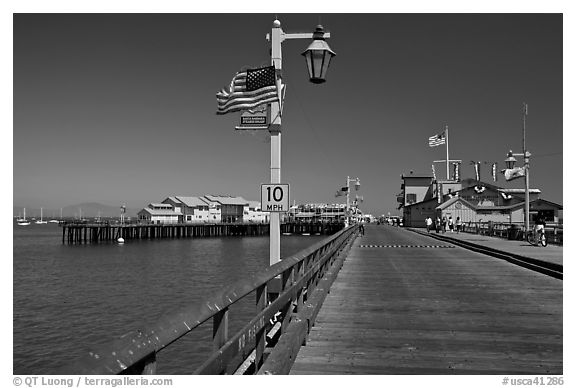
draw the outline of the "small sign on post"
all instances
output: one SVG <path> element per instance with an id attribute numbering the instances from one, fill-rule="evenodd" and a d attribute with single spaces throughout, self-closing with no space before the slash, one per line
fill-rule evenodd
<path id="1" fill-rule="evenodd" d="M 262 211 L 271 212 L 289 212 L 289 184 L 261 184 L 261 207 Z"/>
<path id="2" fill-rule="evenodd" d="M 270 124 L 269 113 L 268 105 L 264 105 L 257 107 L 254 110 L 244 111 L 240 118 L 240 125 L 236 126 L 236 130 L 267 130 Z"/>

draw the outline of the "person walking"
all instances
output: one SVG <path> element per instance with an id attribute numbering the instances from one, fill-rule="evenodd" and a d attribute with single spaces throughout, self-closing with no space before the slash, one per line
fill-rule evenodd
<path id="1" fill-rule="evenodd" d="M 440 231 L 441 226 L 441 222 L 440 217 L 437 217 L 436 220 L 435 225 L 436 233 L 439 233 Z"/>
<path id="2" fill-rule="evenodd" d="M 451 233 L 455 232 L 454 231 L 454 221 L 452 217 L 453 216 L 449 216 L 448 221 L 448 226 Z"/>
<path id="3" fill-rule="evenodd" d="M 456 220 L 456 233 L 459 233 L 461 229 L 462 225 L 462 222 L 459 216 L 458 216 Z"/>
<path id="4" fill-rule="evenodd" d="M 433 224 L 431 217 L 428 216 L 425 221 L 428 234 L 429 232 L 430 234 L 430 230 L 432 226 L 432 222 Z"/>
<path id="5" fill-rule="evenodd" d="M 364 236 L 365 231 L 364 227 L 364 223 L 362 220 L 359 225 L 359 231 L 361 236 Z"/>
<path id="6" fill-rule="evenodd" d="M 445 216 L 442 219 L 441 223 L 442 233 L 446 233 L 447 224 L 447 220 Z"/>

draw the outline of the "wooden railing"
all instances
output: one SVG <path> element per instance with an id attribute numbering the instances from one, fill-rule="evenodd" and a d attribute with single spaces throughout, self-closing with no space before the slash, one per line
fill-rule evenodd
<path id="1" fill-rule="evenodd" d="M 212 335 L 213 351 L 203 363 L 195 370 L 194 374 L 232 374 L 251 360 L 252 366 L 247 369 L 255 373 L 275 374 L 288 372 L 300 347 L 305 340 L 329 288 L 345 258 L 345 252 L 350 246 L 357 234 L 357 226 L 351 226 L 294 255 L 287 258 L 248 279 L 242 280 L 200 303 L 178 313 L 163 318 L 156 324 L 146 329 L 131 332 L 111 344 L 88 353 L 69 369 L 61 372 L 65 374 L 155 374 L 157 370 L 157 354 L 207 321 L 212 320 Z M 230 308 L 250 295 L 255 295 L 255 313 L 251 319 L 233 334 L 229 334 Z M 273 349 L 266 349 L 268 338 L 277 337 L 267 345 L 277 344 Z"/>
<path id="2" fill-rule="evenodd" d="M 462 224 L 462 231 L 469 233 L 472 233 L 484 235 L 504 238 L 512 240 L 524 240 L 525 237 L 524 223 L 513 223 L 515 224 L 505 223 L 477 222 L 471 222 Z M 563 245 L 563 225 L 551 224 L 546 226 L 545 232 L 549 244 Z"/>

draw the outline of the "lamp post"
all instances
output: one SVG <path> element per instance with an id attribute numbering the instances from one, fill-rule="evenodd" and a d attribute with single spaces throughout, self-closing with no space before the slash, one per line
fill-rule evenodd
<path id="1" fill-rule="evenodd" d="M 506 156 L 509 156 L 505 160 L 506 166 L 508 170 L 514 169 L 516 161 L 515 156 L 524 157 L 524 166 L 523 164 L 525 183 L 525 208 L 524 213 L 525 239 L 526 239 L 528 234 L 529 228 L 529 201 L 529 159 L 531 155 L 529 151 L 526 150 L 526 127 L 527 105 L 528 104 L 524 103 L 523 108 L 523 153 L 513 153 L 511 149 Z"/>
<path id="2" fill-rule="evenodd" d="M 330 33 L 325 33 L 322 26 L 317 26 L 314 33 L 284 33 L 279 20 L 274 20 L 271 33 L 267 34 L 266 39 L 271 42 L 271 62 L 277 73 L 277 85 L 280 101 L 271 103 L 270 112 L 271 122 L 269 128 L 271 139 L 271 156 L 270 171 L 272 184 L 281 183 L 281 120 L 283 106 L 282 95 L 282 54 L 281 45 L 284 40 L 291 39 L 313 39 L 312 43 L 302 54 L 306 60 L 309 73 L 310 81 L 314 83 L 324 83 L 326 74 L 331 58 L 336 55 L 329 47 L 324 39 L 330 37 Z M 270 216 L 270 266 L 280 261 L 280 213 L 272 212 Z"/>
<path id="3" fill-rule="evenodd" d="M 348 177 L 347 175 L 347 181 L 346 188 L 347 186 L 346 195 L 346 212 L 345 227 L 348 227 L 350 224 L 350 202 L 349 198 L 350 188 L 350 182 L 355 182 L 355 187 L 356 191 L 358 191 L 360 187 L 360 183 L 359 178 L 354 179 L 350 179 L 349 175 Z"/>

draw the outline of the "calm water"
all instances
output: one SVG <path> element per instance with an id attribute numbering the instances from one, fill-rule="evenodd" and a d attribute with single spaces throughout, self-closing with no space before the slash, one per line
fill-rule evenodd
<path id="1" fill-rule="evenodd" d="M 176 311 L 205 298 L 222 287 L 268 266 L 268 237 L 237 237 L 143 241 L 130 241 L 123 245 L 108 243 L 93 245 L 65 245 L 61 243 L 61 228 L 54 224 L 42 225 L 31 224 L 25 227 L 15 225 L 13 236 L 13 276 L 14 374 L 46 374 L 57 373 L 73 363 L 79 356 L 128 332 L 154 323 L 164 314 Z M 185 374 L 193 370 L 192 359 L 198 360 L 201 354 L 209 345 L 201 345 L 193 336 L 161 353 L 157 372 L 167 374 Z M 288 256 L 317 242 L 326 236 L 282 236 L 282 257 Z M 230 314 L 249 315 L 253 307 L 250 305 Z"/>

